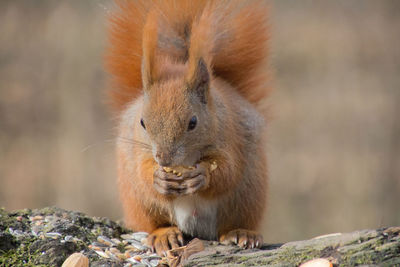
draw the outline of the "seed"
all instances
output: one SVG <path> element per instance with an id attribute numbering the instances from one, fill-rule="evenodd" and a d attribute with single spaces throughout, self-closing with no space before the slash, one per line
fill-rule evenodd
<path id="1" fill-rule="evenodd" d="M 106 255 L 110 256 L 108 257 L 114 260 L 119 260 L 119 257 L 118 259 L 114 253 L 113 253 L 108 249 L 105 251 Z"/>
<path id="2" fill-rule="evenodd" d="M 139 254 L 140 253 L 142 252 L 135 249 L 130 249 L 125 251 L 125 256 L 128 258 L 132 257 Z"/>
<path id="3" fill-rule="evenodd" d="M 97 242 L 93 242 L 92 245 L 97 247 L 104 248 L 109 247 L 103 243 Z"/>
<path id="4" fill-rule="evenodd" d="M 125 251 L 124 255 L 125 255 L 126 258 L 129 258 L 131 256 L 129 252 L 130 251 Z"/>
<path id="5" fill-rule="evenodd" d="M 169 173 L 173 171 L 173 169 L 169 167 L 163 167 L 164 170 Z"/>
<path id="6" fill-rule="evenodd" d="M 49 233 L 45 233 L 45 236 L 50 238 L 57 239 L 61 237 L 62 235 L 60 233 L 52 232 L 47 232 Z"/>
<path id="7" fill-rule="evenodd" d="M 43 220 L 44 217 L 40 215 L 39 215 L 29 218 L 33 221 Z"/>
<path id="8" fill-rule="evenodd" d="M 67 241 L 72 241 L 73 240 L 73 236 L 69 235 L 65 236 L 64 240 Z"/>
<path id="9" fill-rule="evenodd" d="M 146 232 L 136 232 L 132 234 L 133 239 L 140 241 L 144 238 L 147 238 L 149 234 Z"/>
<path id="10" fill-rule="evenodd" d="M 146 259 L 142 259 L 141 262 L 142 263 L 146 265 L 147 266 L 152 266 L 148 260 Z"/>
<path id="11" fill-rule="evenodd" d="M 98 236 L 97 240 L 102 243 L 108 246 L 114 245 L 113 244 L 113 242 L 111 241 L 112 240 L 104 236 Z"/>
<path id="12" fill-rule="evenodd" d="M 141 262 L 137 260 L 132 257 L 130 258 L 128 258 L 127 261 L 134 264 L 140 263 Z"/>
<path id="13" fill-rule="evenodd" d="M 116 238 L 112 238 L 111 240 L 114 244 L 118 245 L 122 243 L 121 242 L 120 240 Z"/>
<path id="14" fill-rule="evenodd" d="M 210 170 L 211 172 L 215 170 L 218 166 L 216 162 L 217 161 L 213 161 L 210 166 Z"/>
<path id="15" fill-rule="evenodd" d="M 115 254 L 119 259 L 124 260 L 128 257 L 124 256 L 126 255 L 121 253 L 117 253 Z"/>
<path id="16" fill-rule="evenodd" d="M 130 234 L 122 234 L 120 237 L 123 239 L 133 239 L 134 237 Z"/>
<path id="17" fill-rule="evenodd" d="M 105 252 L 96 250 L 94 251 L 99 255 L 104 258 L 110 258 Z"/>
<path id="18" fill-rule="evenodd" d="M 156 259 L 158 260 L 150 260 L 150 262 L 149 262 L 151 266 L 155 267 L 158 266 L 158 265 L 160 261 L 161 260 Z"/>
<path id="19" fill-rule="evenodd" d="M 113 247 L 109 249 L 110 251 L 111 252 L 115 254 L 117 253 L 121 253 L 117 248 L 113 248 Z"/>
<path id="20" fill-rule="evenodd" d="M 185 171 L 195 169 L 194 167 L 179 166 L 175 166 L 173 167 L 163 167 L 164 171 L 168 172 L 166 173 L 170 173 L 173 172 L 171 173 L 178 175 L 176 176 L 181 176 Z"/>
<path id="21" fill-rule="evenodd" d="M 142 259 L 140 256 L 137 255 L 132 258 L 135 259 L 135 260 L 140 262 Z"/>
<path id="22" fill-rule="evenodd" d="M 136 250 L 134 251 L 140 250 L 142 251 L 147 250 L 147 247 L 137 244 L 133 244 L 132 242 L 132 245 L 129 245 L 125 247 L 126 249 L 131 250 Z"/>

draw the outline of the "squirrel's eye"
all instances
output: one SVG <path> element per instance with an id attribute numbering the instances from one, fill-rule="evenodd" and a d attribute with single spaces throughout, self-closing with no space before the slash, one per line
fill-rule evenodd
<path id="1" fill-rule="evenodd" d="M 197 123 L 197 117 L 195 116 L 193 116 L 189 122 L 188 129 L 188 131 L 192 130 L 196 127 Z"/>
<path id="2" fill-rule="evenodd" d="M 140 121 L 141 126 L 145 129 L 146 129 L 146 127 L 142 118 Z"/>

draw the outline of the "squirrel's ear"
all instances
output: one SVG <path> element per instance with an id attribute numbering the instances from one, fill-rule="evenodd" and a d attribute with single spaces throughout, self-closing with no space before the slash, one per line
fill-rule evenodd
<path id="1" fill-rule="evenodd" d="M 195 92 L 200 98 L 203 103 L 207 103 L 208 93 L 209 89 L 210 77 L 207 65 L 203 58 L 200 57 L 195 66 L 191 68 L 189 68 L 189 72 L 187 78 L 188 86 L 188 90 Z"/>
<path id="2" fill-rule="evenodd" d="M 141 67 L 142 75 L 142 81 L 143 89 L 146 90 L 150 87 L 154 80 L 153 78 L 154 78 L 152 74 L 151 67 L 152 63 L 151 65 L 147 60 L 143 59 L 142 64 L 142 69 Z"/>
<path id="3" fill-rule="evenodd" d="M 142 85 L 144 90 L 147 90 L 156 80 L 156 75 L 157 71 L 156 67 L 155 60 L 158 38 L 158 25 L 157 16 L 156 12 L 149 12 L 143 31 L 143 51 L 141 73 L 142 71 Z"/>

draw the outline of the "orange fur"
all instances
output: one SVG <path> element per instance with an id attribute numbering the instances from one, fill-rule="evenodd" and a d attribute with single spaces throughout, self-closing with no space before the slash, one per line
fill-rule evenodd
<path id="1" fill-rule="evenodd" d="M 207 63 L 211 64 L 214 76 L 219 77 L 228 82 L 243 96 L 251 102 L 256 103 L 267 96 L 270 90 L 269 83 L 269 75 L 265 70 L 268 34 L 266 21 L 267 15 L 266 3 L 262 1 L 223 0 L 215 1 L 198 0 L 194 1 L 180 0 L 115 0 L 118 7 L 110 16 L 109 39 L 110 43 L 106 57 L 106 67 L 113 76 L 110 94 L 112 107 L 118 112 L 122 111 L 126 105 L 142 93 L 142 80 L 141 67 L 143 56 L 143 38 L 147 42 L 153 40 L 153 45 L 145 44 L 144 49 L 154 49 L 155 39 L 144 32 L 146 22 L 152 26 L 153 35 L 156 30 L 155 21 L 148 18 L 149 12 L 158 13 L 158 33 L 162 40 L 158 42 L 157 53 L 170 57 L 173 61 L 184 62 L 188 59 L 188 48 L 190 44 L 198 49 L 191 49 L 191 53 L 207 50 L 209 58 Z M 193 24 L 193 30 L 189 32 Z M 159 68 L 156 64 L 153 68 Z"/>
<path id="2" fill-rule="evenodd" d="M 119 7 L 110 18 L 110 46 L 107 57 L 107 64 L 115 85 L 110 92 L 114 107 L 120 114 L 119 139 L 117 145 L 119 187 L 127 226 L 132 229 L 153 232 L 152 238 L 157 241 L 159 236 L 167 234 L 157 228 L 180 226 L 181 196 L 159 193 L 154 185 L 162 154 L 172 165 L 193 165 L 199 162 L 218 161 L 218 169 L 205 174 L 205 185 L 190 195 L 195 202 L 208 203 L 193 209 L 195 213 L 199 208 L 204 216 L 216 216 L 216 237 L 221 237 L 236 229 L 257 230 L 265 210 L 267 183 L 264 143 L 264 114 L 260 114 L 259 104 L 269 93 L 269 79 L 265 69 L 267 46 L 266 5 L 261 1 L 224 0 L 216 1 L 152 0 L 115 0 Z M 198 121 L 195 131 L 188 131 L 188 122 L 195 116 Z M 248 237 L 254 240 L 255 233 L 250 231 Z"/>

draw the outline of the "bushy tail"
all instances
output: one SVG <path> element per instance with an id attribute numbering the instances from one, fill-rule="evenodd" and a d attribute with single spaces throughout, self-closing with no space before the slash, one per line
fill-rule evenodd
<path id="1" fill-rule="evenodd" d="M 167 56 L 175 61 L 183 63 L 188 62 L 189 68 L 196 62 L 198 57 L 203 57 L 210 66 L 214 76 L 220 77 L 232 85 L 246 98 L 253 103 L 257 103 L 267 95 L 269 90 L 266 64 L 268 35 L 266 19 L 267 15 L 267 7 L 263 1 L 225 0 L 208 1 L 204 0 L 189 1 L 185 0 L 115 0 L 118 6 L 110 17 L 110 45 L 107 56 L 107 66 L 113 77 L 114 84 L 111 93 L 113 104 L 116 109 L 120 110 L 142 92 L 142 82 L 141 69 L 143 50 L 143 34 L 147 37 L 155 35 L 144 30 L 147 19 L 157 19 L 156 46 L 153 57 L 162 56 Z"/>

